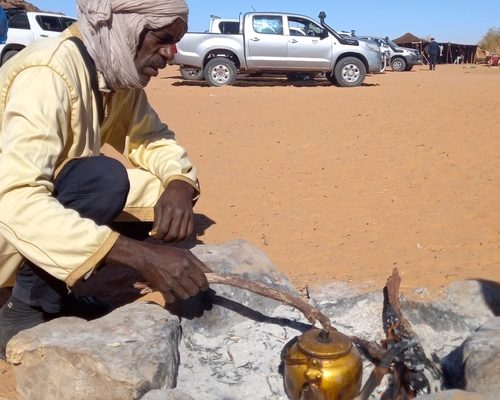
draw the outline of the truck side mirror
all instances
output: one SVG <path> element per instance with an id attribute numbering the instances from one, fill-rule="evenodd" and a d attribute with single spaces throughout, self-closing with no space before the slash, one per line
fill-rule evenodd
<path id="1" fill-rule="evenodd" d="M 326 39 L 329 35 L 328 29 L 324 28 L 321 33 L 320 36 L 320 38 L 321 40 Z"/>

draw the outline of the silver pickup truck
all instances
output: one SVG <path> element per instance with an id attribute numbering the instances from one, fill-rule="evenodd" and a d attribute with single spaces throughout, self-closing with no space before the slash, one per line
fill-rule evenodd
<path id="1" fill-rule="evenodd" d="M 177 52 L 173 63 L 180 65 L 182 76 L 189 78 L 203 78 L 212 86 L 232 85 L 236 80 L 238 72 L 257 73 L 277 72 L 291 75 L 295 73 L 324 73 L 332 84 L 348 87 L 361 85 L 367 73 L 379 72 L 382 67 L 382 56 L 378 45 L 372 42 L 351 38 L 343 37 L 325 23 L 326 13 L 320 12 L 320 23 L 304 15 L 271 12 L 265 13 L 245 13 L 240 18 L 240 34 L 187 33 L 177 45 Z"/>

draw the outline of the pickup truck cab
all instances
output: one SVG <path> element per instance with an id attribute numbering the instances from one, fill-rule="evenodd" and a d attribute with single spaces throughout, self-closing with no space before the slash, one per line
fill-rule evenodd
<path id="1" fill-rule="evenodd" d="M 5 44 L 0 46 L 0 65 L 3 65 L 7 60 L 11 58 L 33 41 L 56 36 L 77 20 L 71 17 L 59 14 L 35 12 L 20 11 L 10 15 L 8 22 L 8 26 L 7 39 Z"/>
<path id="2" fill-rule="evenodd" d="M 379 46 L 371 42 L 352 38 L 342 37 L 324 22 L 326 14 L 320 13 L 320 23 L 304 15 L 272 12 L 265 13 L 245 13 L 240 18 L 239 34 L 193 33 L 187 33 L 177 45 L 177 52 L 174 62 L 182 68 L 203 71 L 203 75 L 208 84 L 214 86 L 232 85 L 236 80 L 238 71 L 249 73 L 257 73 L 266 72 L 287 74 L 297 72 L 324 73 L 331 83 L 340 86 L 358 86 L 362 84 L 367 73 L 380 72 L 382 61 Z"/>
<path id="3" fill-rule="evenodd" d="M 401 47 L 386 37 L 385 38 L 372 36 L 357 36 L 358 38 L 375 42 L 381 47 L 381 51 L 387 55 L 387 61 L 393 71 L 401 72 L 402 71 L 409 71 L 416 65 L 420 65 L 423 61 L 423 57 L 417 49 L 411 48 Z"/>

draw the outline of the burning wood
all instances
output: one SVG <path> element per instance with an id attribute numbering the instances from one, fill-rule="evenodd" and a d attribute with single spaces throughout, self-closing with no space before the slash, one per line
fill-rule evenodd
<path id="1" fill-rule="evenodd" d="M 440 368 L 431 360 L 427 358 L 424 351 L 412 329 L 410 324 L 402 314 L 399 299 L 400 295 L 399 291 L 401 279 L 397 268 L 395 268 L 384 289 L 384 297 L 383 320 L 386 337 L 382 344 L 384 350 L 372 343 L 355 339 L 355 343 L 377 361 L 377 365 L 370 376 L 357 399 L 366 399 L 380 383 L 386 373 L 392 374 L 392 386 L 387 390 L 385 398 L 397 400 L 404 399 L 412 399 L 417 396 L 441 390 L 443 378 Z"/>

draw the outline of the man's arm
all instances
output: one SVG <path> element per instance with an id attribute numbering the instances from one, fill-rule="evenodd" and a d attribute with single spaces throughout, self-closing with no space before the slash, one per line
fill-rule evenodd
<path id="1" fill-rule="evenodd" d="M 163 183 L 164 191 L 154 208 L 154 224 L 152 232 L 152 236 L 167 242 L 174 241 L 182 241 L 192 234 L 193 228 L 193 205 L 199 194 L 199 187 L 195 168 L 188 158 L 185 149 L 177 144 L 174 133 L 164 124 L 160 120 L 158 116 L 149 104 L 144 91 L 136 92 L 137 98 L 135 102 L 130 128 L 128 144 L 128 157 L 134 163 L 156 175 Z"/>
<path id="2" fill-rule="evenodd" d="M 210 272 L 209 268 L 188 250 L 165 245 L 157 245 L 150 243 L 138 241 L 122 236 L 120 236 L 105 258 L 105 262 L 115 265 L 127 266 L 139 272 L 150 285 L 163 293 L 167 302 L 173 302 L 174 296 L 182 299 L 186 299 L 208 289 L 208 283 L 204 272 Z"/>
<path id="3" fill-rule="evenodd" d="M 73 140 L 73 132 L 68 129 L 71 125 L 72 99 L 68 82 L 52 69 L 44 65 L 25 69 L 18 74 L 7 90 L 0 136 L 1 145 L 0 170 L 0 234 L 25 257 L 47 272 L 70 285 L 95 267 L 111 248 L 118 235 L 106 226 L 97 226 L 94 221 L 81 217 L 76 211 L 66 208 L 53 196 L 54 186 L 54 171 L 64 157 L 64 151 Z"/>

